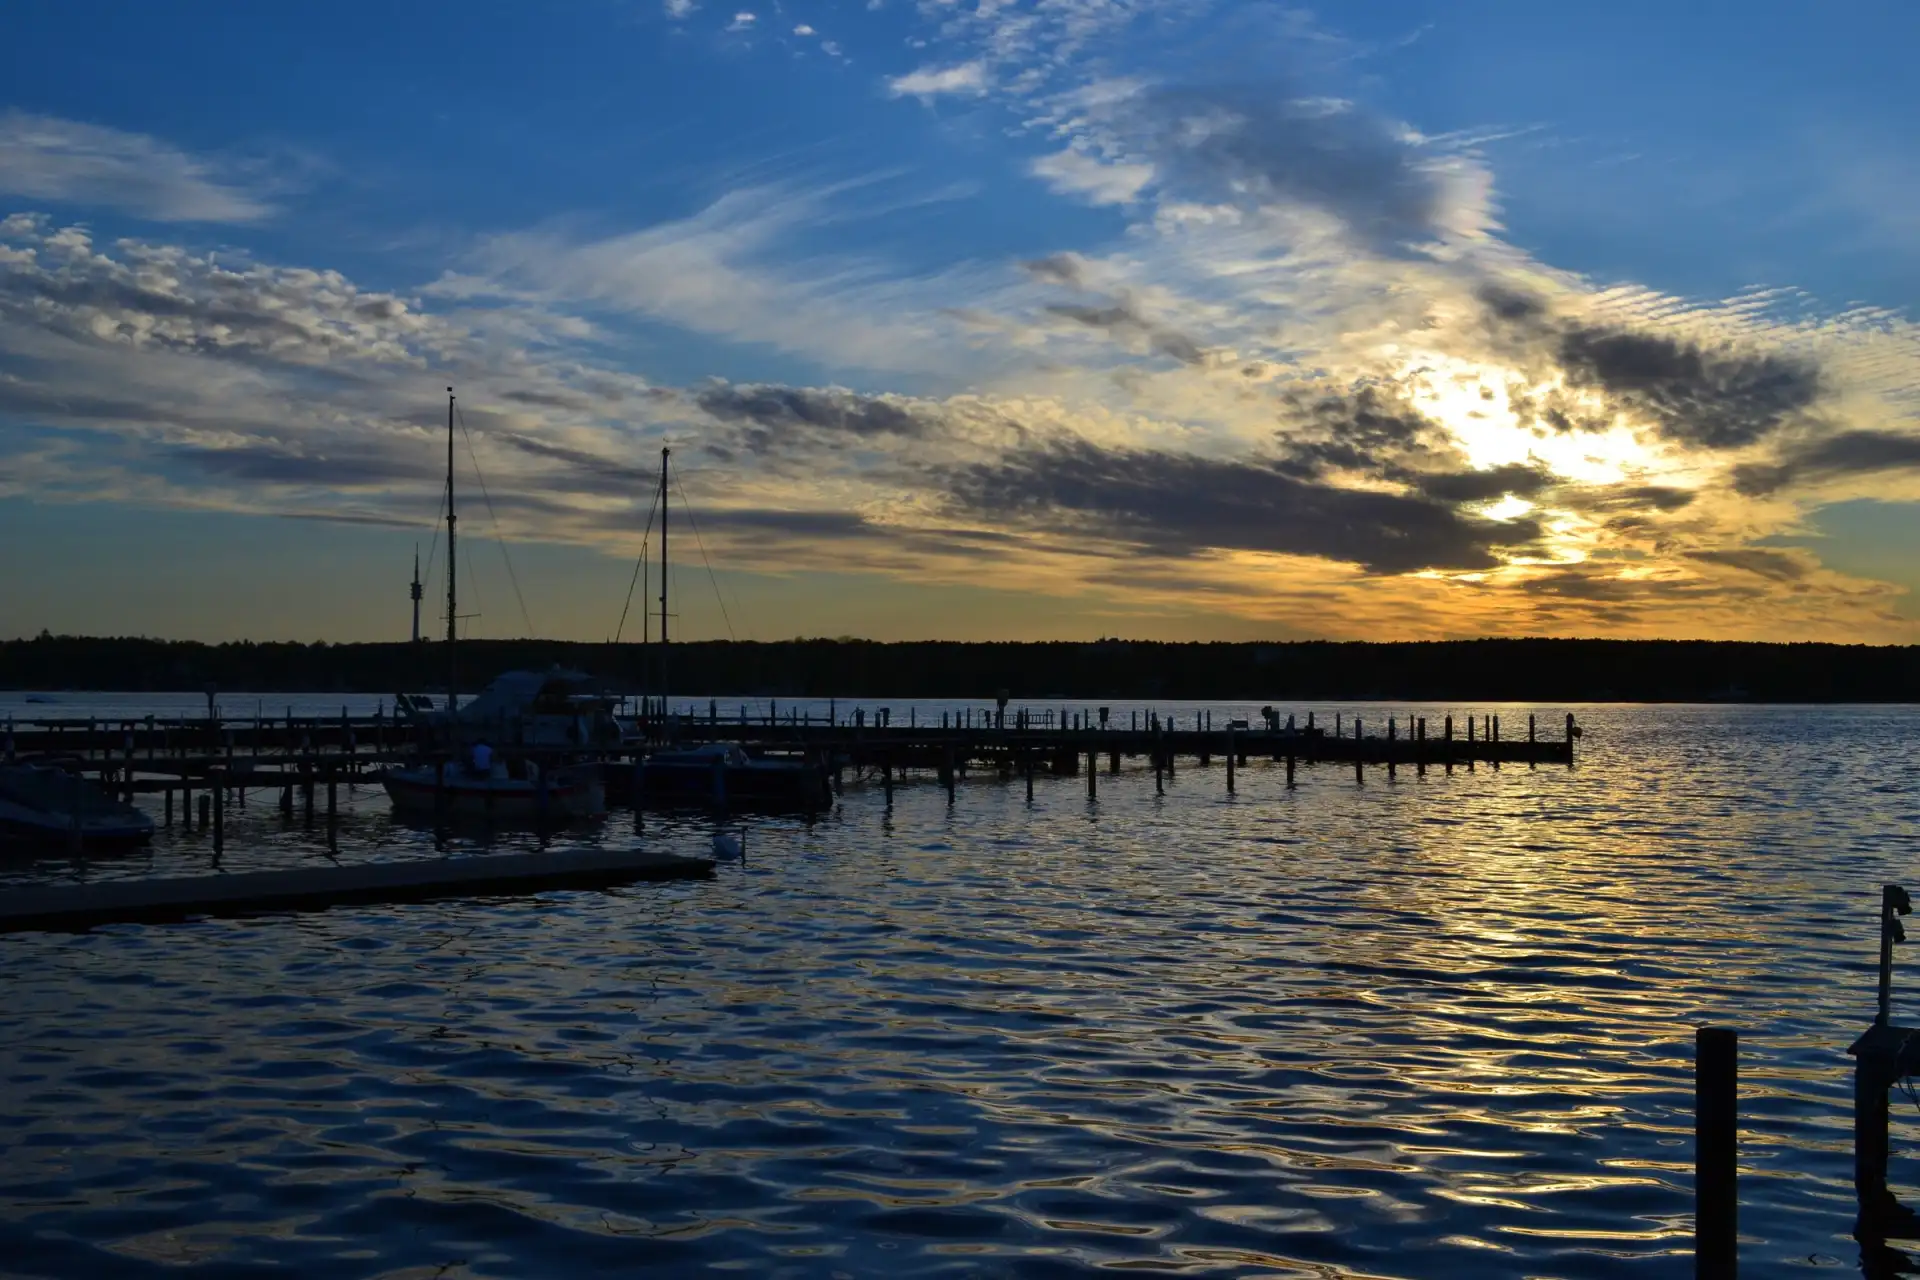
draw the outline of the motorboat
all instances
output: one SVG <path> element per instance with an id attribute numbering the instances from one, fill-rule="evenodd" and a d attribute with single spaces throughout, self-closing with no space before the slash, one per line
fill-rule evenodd
<path id="1" fill-rule="evenodd" d="M 557 821 L 605 813 L 606 791 L 596 763 L 566 764 L 543 769 L 536 760 L 492 757 L 482 770 L 471 758 L 459 761 L 444 759 L 391 768 L 382 773 L 382 782 L 397 811 L 460 820 L 478 819 L 505 822 Z"/>
<path id="2" fill-rule="evenodd" d="M 65 846 L 96 850 L 139 845 L 149 840 L 156 828 L 152 818 L 134 806 L 114 798 L 77 773 L 49 765 L 22 763 L 0 766 L 0 843 L 12 847 L 49 848 Z"/>
<path id="3" fill-rule="evenodd" d="M 646 757 L 637 767 L 635 781 L 640 797 L 649 802 L 690 803 L 724 806 L 791 808 L 810 811 L 830 807 L 833 797 L 826 769 L 817 763 L 789 758 L 752 756 L 736 743 L 710 743 L 689 748 L 657 751 Z"/>

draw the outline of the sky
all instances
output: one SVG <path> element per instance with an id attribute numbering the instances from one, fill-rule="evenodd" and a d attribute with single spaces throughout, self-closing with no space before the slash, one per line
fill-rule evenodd
<path id="1" fill-rule="evenodd" d="M 405 638 L 415 552 L 428 583 L 427 631 L 443 630 L 448 387 L 455 389 L 461 635 L 599 640 L 657 633 L 660 450 L 672 448 L 670 626 L 675 637 L 1425 639 L 1507 634 L 1920 642 L 1920 167 L 1919 7 L 1906 3 L 1391 1 L 1317 9 L 1204 0 L 639 0 L 291 5 L 12 0 L 0 58 L 0 631 L 344 641 Z"/>

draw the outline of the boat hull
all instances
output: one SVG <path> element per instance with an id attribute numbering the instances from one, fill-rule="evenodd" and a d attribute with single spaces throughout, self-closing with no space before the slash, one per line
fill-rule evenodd
<path id="1" fill-rule="evenodd" d="M 0 847 L 11 849 L 60 849 L 73 847 L 76 840 L 82 848 L 96 850 L 135 847 L 150 841 L 155 829 L 151 819 L 142 814 L 87 814 L 77 826 L 68 814 L 50 813 L 0 799 Z"/>
<path id="2" fill-rule="evenodd" d="M 479 779 L 449 771 L 443 784 L 432 768 L 389 770 L 381 780 L 397 811 L 414 815 L 445 814 L 453 819 L 511 822 L 529 822 L 591 816 L 605 812 L 605 790 L 598 776 L 574 773 L 541 784 L 519 779 Z"/>
<path id="3" fill-rule="evenodd" d="M 761 765 L 716 767 L 709 763 L 687 764 L 647 761 L 633 767 L 621 790 L 631 789 L 630 803 L 656 805 L 687 805 L 813 811 L 829 808 L 833 802 L 827 771 L 815 765 Z"/>

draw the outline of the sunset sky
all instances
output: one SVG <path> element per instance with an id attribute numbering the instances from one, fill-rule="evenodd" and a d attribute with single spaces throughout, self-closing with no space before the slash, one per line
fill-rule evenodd
<path id="1" fill-rule="evenodd" d="M 666 442 L 680 470 L 673 540 L 680 636 L 1418 638 L 1526 634 L 1920 641 L 1920 78 L 1920 7 L 1909 3 L 1380 2 L 1319 10 L 1187 0 L 924 0 L 258 5 L 13 0 L 0 67 L 0 631 L 347 640 L 404 638 L 415 547 L 442 589 L 446 386 L 458 389 L 464 633 L 604 640 L 618 626 Z"/>

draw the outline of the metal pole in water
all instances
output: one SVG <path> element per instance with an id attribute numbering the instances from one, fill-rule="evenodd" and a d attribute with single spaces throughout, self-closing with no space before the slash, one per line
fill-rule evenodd
<path id="1" fill-rule="evenodd" d="M 1732 1280 L 1737 1275 L 1737 1032 L 1730 1028 L 1701 1027 L 1696 1030 L 1696 1156 L 1695 1275 L 1701 1280 Z"/>

